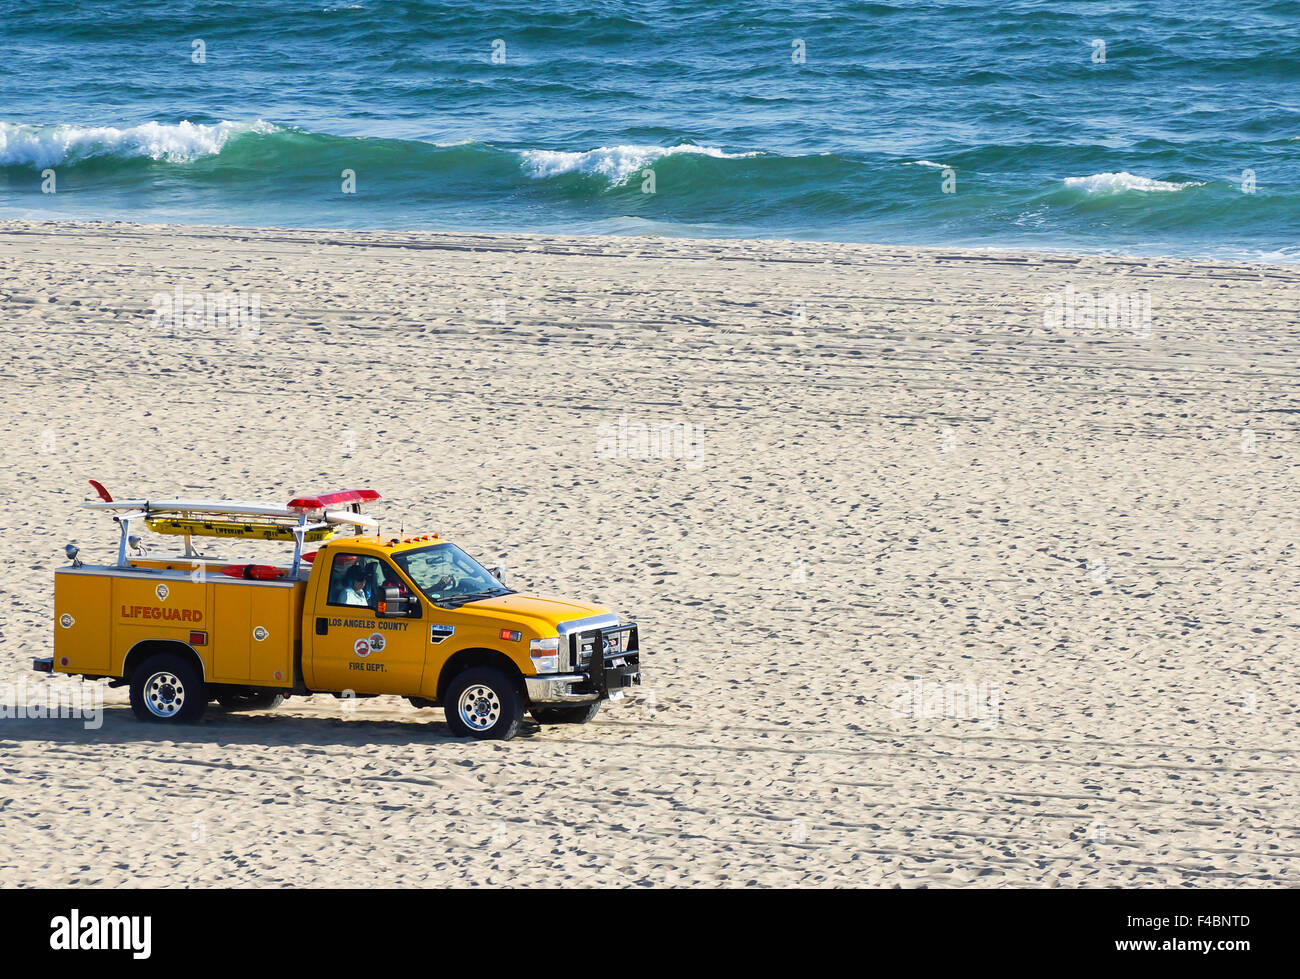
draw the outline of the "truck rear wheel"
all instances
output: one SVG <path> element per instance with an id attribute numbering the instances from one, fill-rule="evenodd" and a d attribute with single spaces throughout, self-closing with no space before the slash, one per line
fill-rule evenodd
<path id="1" fill-rule="evenodd" d="M 133 672 L 130 684 L 130 702 L 134 713 L 140 720 L 157 723 L 193 723 L 199 720 L 206 709 L 208 700 L 203 679 L 193 665 L 181 656 L 169 653 L 160 653 L 148 659 Z"/>
<path id="2" fill-rule="evenodd" d="M 531 710 L 531 714 L 536 722 L 541 725 L 570 724 L 584 724 L 593 720 L 600 710 L 600 701 L 594 701 L 588 704 L 582 704 L 573 706 L 555 707 L 534 706 Z"/>
<path id="3" fill-rule="evenodd" d="M 216 701 L 228 712 L 265 710 L 270 710 L 279 706 L 285 699 L 284 695 L 278 692 L 247 689 L 247 690 L 230 691 L 219 694 Z"/>
<path id="4" fill-rule="evenodd" d="M 442 701 L 448 726 L 454 735 L 484 740 L 490 739 L 509 740 L 517 734 L 522 724 L 524 700 L 516 684 L 502 671 L 492 667 L 473 667 L 455 676 L 448 686 Z"/>

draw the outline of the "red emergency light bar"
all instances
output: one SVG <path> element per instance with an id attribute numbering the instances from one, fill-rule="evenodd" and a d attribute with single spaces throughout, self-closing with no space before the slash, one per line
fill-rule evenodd
<path id="1" fill-rule="evenodd" d="M 343 490 L 309 496 L 298 497 L 289 501 L 288 509 L 321 510 L 331 506 L 374 501 L 381 498 L 379 493 L 373 490 L 365 489 L 358 490 Z"/>

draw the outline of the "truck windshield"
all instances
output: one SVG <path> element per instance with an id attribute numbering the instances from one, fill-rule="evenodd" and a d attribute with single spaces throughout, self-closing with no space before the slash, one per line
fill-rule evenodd
<path id="1" fill-rule="evenodd" d="M 484 567 L 454 544 L 443 543 L 393 555 L 393 559 L 430 601 L 439 604 L 463 604 L 469 601 L 510 593 L 508 589 Z"/>

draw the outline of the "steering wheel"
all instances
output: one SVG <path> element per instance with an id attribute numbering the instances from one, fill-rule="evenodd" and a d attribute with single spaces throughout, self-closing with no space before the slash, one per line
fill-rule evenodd
<path id="1" fill-rule="evenodd" d="M 460 580 L 454 575 L 448 573 L 440 577 L 434 584 L 434 590 L 441 595 L 456 590 L 460 584 Z"/>

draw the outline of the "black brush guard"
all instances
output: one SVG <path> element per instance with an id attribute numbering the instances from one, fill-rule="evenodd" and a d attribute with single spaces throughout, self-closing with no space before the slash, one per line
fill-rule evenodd
<path id="1" fill-rule="evenodd" d="M 569 635 L 569 662 L 573 664 L 574 671 L 585 677 L 584 682 L 574 691 L 578 693 L 597 693 L 601 699 L 607 699 L 612 691 L 619 691 L 641 683 L 638 625 L 631 623 L 610 628 L 589 630 Z M 595 649 L 600 649 L 604 655 L 592 655 Z"/>

